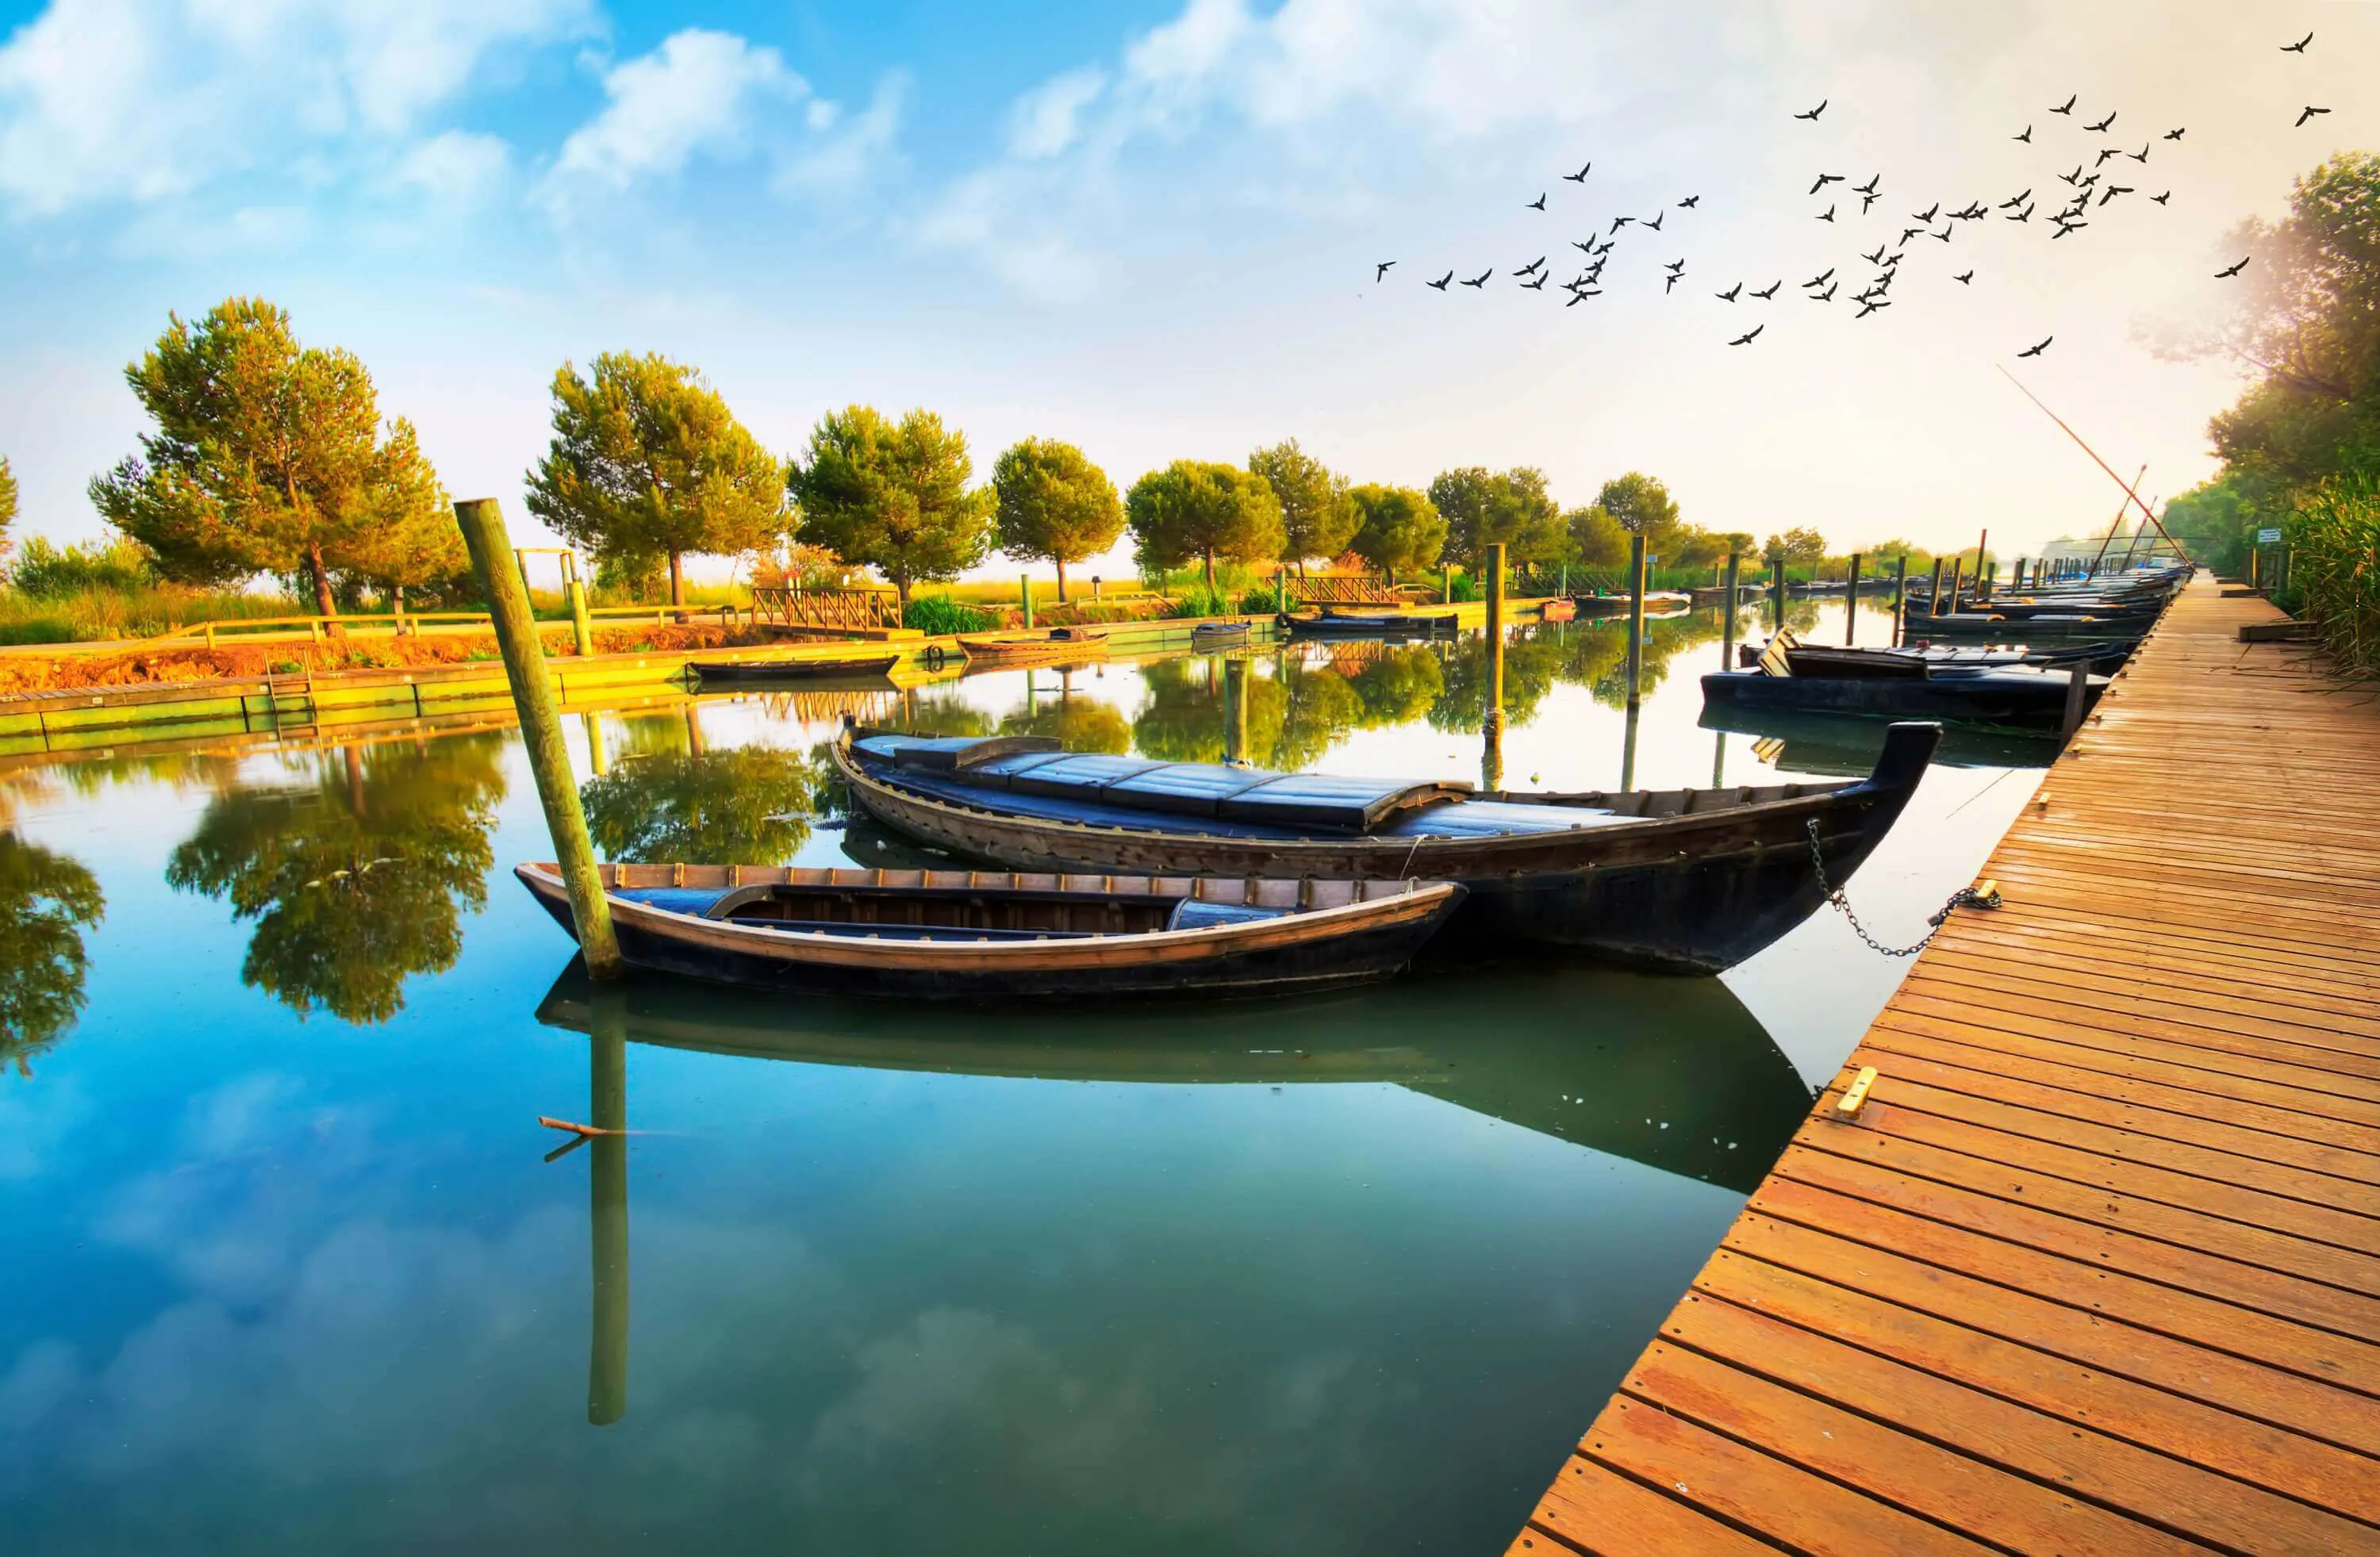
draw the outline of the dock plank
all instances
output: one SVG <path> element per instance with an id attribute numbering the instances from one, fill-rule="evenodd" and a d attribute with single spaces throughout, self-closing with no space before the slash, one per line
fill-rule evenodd
<path id="1" fill-rule="evenodd" d="M 1952 915 L 1558 1475 L 1514 1551 L 2223 1551 L 2380 1552 L 2380 704 L 2337 695 L 2344 684 L 2306 646 L 2239 643 L 2238 628 L 2278 614 L 2199 579 L 2180 593 L 1978 873 L 1999 882 L 2004 908 Z M 1879 1074 L 1856 1121 L 1828 1116 L 1852 1074 L 1872 1065 Z"/>

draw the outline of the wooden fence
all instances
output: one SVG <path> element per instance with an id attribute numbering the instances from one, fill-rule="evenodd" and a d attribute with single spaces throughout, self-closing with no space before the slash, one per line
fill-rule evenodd
<path id="1" fill-rule="evenodd" d="M 878 631 L 901 627 L 901 611 L 897 593 L 888 589 L 820 589 L 794 586 L 763 586 L 753 588 L 752 610 L 755 625 L 850 631 Z"/>
<path id="2" fill-rule="evenodd" d="M 1293 574 L 1286 580 L 1289 593 L 1308 605 L 1390 605 L 1401 603 L 1399 595 L 1373 575 L 1313 573 L 1301 577 Z"/>

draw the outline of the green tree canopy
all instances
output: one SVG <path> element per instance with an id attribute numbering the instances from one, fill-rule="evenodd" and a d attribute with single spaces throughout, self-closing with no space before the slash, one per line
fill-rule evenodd
<path id="1" fill-rule="evenodd" d="M 413 428 L 400 418 L 375 457 L 374 479 L 366 492 L 364 521 L 337 550 L 338 571 L 402 598 L 402 591 L 460 582 L 468 574 L 468 557 L 450 506 L 418 443 Z"/>
<path id="2" fill-rule="evenodd" d="M 1123 505 L 1112 481 L 1075 446 L 1057 441 L 1027 438 L 1002 453 L 995 464 L 992 478 L 997 544 L 1003 553 L 1021 560 L 1046 559 L 1055 564 L 1060 601 L 1066 600 L 1066 566 L 1099 554 L 1114 543 L 1123 527 Z"/>
<path id="3" fill-rule="evenodd" d="M 427 532 L 445 501 L 407 424 L 399 419 L 382 444 L 374 390 L 363 365 L 346 350 L 302 346 L 285 311 L 260 298 L 231 298 L 192 325 L 175 315 L 153 350 L 126 369 L 127 380 L 158 427 L 140 440 L 143 451 L 90 484 L 90 496 L 108 522 L 152 550 L 165 576 L 193 583 L 227 583 L 264 571 L 304 574 L 322 615 L 336 614 L 331 575 L 379 556 L 382 530 L 395 513 L 409 536 Z"/>
<path id="4" fill-rule="evenodd" d="M 1518 565 L 1560 559 L 1570 544 L 1559 509 L 1548 492 L 1544 472 L 1532 467 L 1520 467 L 1494 474 L 1482 467 L 1465 467 L 1441 473 L 1430 485 L 1428 495 L 1447 524 L 1446 557 L 1464 566 L 1475 568 L 1485 561 L 1487 545 L 1504 543 L 1509 562 Z"/>
<path id="5" fill-rule="evenodd" d="M 1247 462 L 1250 472 L 1267 481 L 1280 505 L 1283 537 L 1281 558 L 1294 561 L 1302 574 L 1306 559 L 1314 557 L 1335 558 L 1347 549 L 1362 520 L 1344 478 L 1302 451 L 1294 439 L 1252 452 Z"/>
<path id="6" fill-rule="evenodd" d="M 608 859 L 642 863 L 783 864 L 790 861 L 809 835 L 823 775 L 807 754 L 775 748 L 751 747 L 717 752 L 663 751 L 619 765 L 581 787 L 589 833 L 600 854 Z"/>
<path id="7" fill-rule="evenodd" d="M 1633 470 L 1605 483 L 1596 501 L 1627 532 L 1645 535 L 1649 550 L 1668 556 L 1680 516 L 1679 508 L 1661 481 Z"/>
<path id="8" fill-rule="evenodd" d="M 1571 511 L 1565 517 L 1572 560 L 1585 566 L 1597 568 L 1620 566 L 1627 562 L 1630 552 L 1628 533 L 1609 513 L 1598 503 Z"/>
<path id="9" fill-rule="evenodd" d="M 492 854 L 488 837 L 504 790 L 501 736 L 452 736 L 419 744 L 394 743 L 322 754 L 310 783 L 229 791 L 211 801 L 193 835 L 169 855 L 166 880 L 176 888 L 226 899 L 236 918 L 255 923 L 241 976 L 302 1015 L 320 1008 L 354 1023 L 384 1021 L 403 1008 L 403 982 L 414 972 L 445 971 L 460 953 L 459 907 L 481 908 Z"/>
<path id="10" fill-rule="evenodd" d="M 12 1062 L 21 1073 L 30 1074 L 31 1057 L 50 1046 L 71 1027 L 84 1006 L 87 960 L 82 931 L 103 917 L 103 897 L 95 877 L 79 862 L 20 839 L 13 831 L 0 832 L 0 1066 Z"/>
<path id="11" fill-rule="evenodd" d="M 17 480 L 6 457 L 0 455 L 0 560 L 5 560 L 10 545 L 8 532 L 18 515 L 18 491 Z"/>
<path id="12" fill-rule="evenodd" d="M 1393 582 L 1398 573 L 1427 569 L 1437 564 L 1446 542 L 1447 524 L 1427 494 L 1412 489 L 1368 485 L 1353 489 L 1349 494 L 1359 522 L 1349 547 Z"/>
<path id="13" fill-rule="evenodd" d="M 938 416 L 917 408 L 892 423 L 871 407 L 856 404 L 822 417 L 787 478 L 800 512 L 800 539 L 825 547 L 850 563 L 874 567 L 894 585 L 905 607 L 916 581 L 949 581 L 984 560 L 991 544 L 992 492 L 967 490 L 973 470 L 964 433 L 945 429 Z"/>
<path id="14" fill-rule="evenodd" d="M 684 604 L 683 559 L 686 554 L 734 554 L 772 543 L 784 530 L 783 466 L 735 420 L 722 396 L 693 368 L 655 354 L 604 353 L 595 359 L 590 380 L 566 362 L 553 378 L 553 437 L 544 459 L 529 474 L 528 507 L 564 537 L 589 549 L 612 577 L 649 576 L 656 561 L 667 559 L 672 604 Z"/>
<path id="15" fill-rule="evenodd" d="M 1763 556 L 1771 561 L 1780 560 L 1789 565 L 1810 565 L 1820 561 L 1828 552 L 1824 537 L 1817 531 L 1805 527 L 1794 527 L 1768 537 L 1763 548 Z"/>
<path id="16" fill-rule="evenodd" d="M 1251 563 L 1280 558 L 1284 543 L 1281 506 L 1269 483 L 1256 475 L 1220 463 L 1180 460 L 1135 482 L 1126 498 L 1127 523 L 1135 538 L 1137 558 L 1144 571 L 1156 572 L 1203 557 L 1208 587 L 1212 588 L 1217 558 Z"/>

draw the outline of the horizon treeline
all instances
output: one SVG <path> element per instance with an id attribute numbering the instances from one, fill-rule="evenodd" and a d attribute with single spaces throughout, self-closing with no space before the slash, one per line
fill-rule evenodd
<path id="1" fill-rule="evenodd" d="M 859 404 L 826 413 L 789 457 L 771 453 L 698 369 L 659 355 L 618 352 L 560 367 L 552 381 L 551 442 L 524 477 L 529 512 L 593 561 L 598 585 L 684 604 L 686 556 L 750 560 L 757 582 L 839 580 L 862 568 L 878 573 L 907 601 L 917 584 L 953 582 L 998 552 L 1021 562 L 1050 564 L 1064 599 L 1068 572 L 1129 537 L 1135 564 L 1151 578 L 1196 565 L 1212 590 L 1219 562 L 1265 569 L 1354 561 L 1392 581 L 1442 566 L 1475 570 L 1498 542 L 1515 569 L 1612 568 L 1625 563 L 1633 534 L 1668 567 L 1710 565 L 1730 553 L 1815 564 L 1827 549 L 1815 531 L 1793 528 L 1756 545 L 1751 533 L 1691 525 L 1660 479 L 1632 470 L 1604 482 L 1590 502 L 1563 507 L 1536 466 L 1449 468 L 1424 487 L 1355 482 L 1286 439 L 1232 463 L 1183 458 L 1144 474 L 1124 489 L 1074 443 L 1029 436 L 998 454 L 981 483 L 966 436 L 925 408 L 892 416 Z M 402 609 L 407 595 L 444 604 L 476 596 L 445 490 L 407 417 L 383 417 L 369 370 L 351 352 L 301 342 L 286 310 L 261 297 L 230 297 L 193 321 L 178 316 L 125 377 L 152 424 L 136 452 L 88 484 L 90 500 L 158 581 L 221 589 L 273 574 L 325 617 L 374 597 Z M 16 481 L 0 459 L 0 549 L 16 509 Z"/>

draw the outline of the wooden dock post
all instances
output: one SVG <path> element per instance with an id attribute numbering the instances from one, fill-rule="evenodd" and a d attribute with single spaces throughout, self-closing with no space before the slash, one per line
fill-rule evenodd
<path id="1" fill-rule="evenodd" d="M 1952 560 L 1950 577 L 1949 583 L 1949 614 L 1955 614 L 1959 611 L 1963 580 L 1963 553 Z M 1937 614 L 1944 614 L 1937 600 Z"/>
<path id="2" fill-rule="evenodd" d="M 1640 701 L 1645 623 L 1645 597 L 1646 583 L 1646 540 L 1641 532 L 1631 536 L 1630 575 L 1630 607 L 1627 670 L 1627 704 L 1633 708 Z"/>
<path id="3" fill-rule="evenodd" d="M 589 991 L 589 1124 L 605 1132 L 589 1140 L 591 1304 L 588 1412 L 589 1425 L 607 1426 L 622 1418 L 626 1410 L 630 1294 L 625 996 L 621 989 L 598 987 Z"/>
<path id="4" fill-rule="evenodd" d="M 1227 760 L 1236 763 L 1248 762 L 1249 662 L 1234 655 L 1222 660 L 1227 710 L 1225 745 Z"/>
<path id="5" fill-rule="evenodd" d="M 591 711 L 581 715 L 589 749 L 590 771 L 600 778 L 608 774 L 609 766 L 605 742 L 599 716 Z"/>
<path id="6" fill-rule="evenodd" d="M 1451 562 L 1443 567 L 1443 578 L 1441 595 L 1441 603 L 1453 604 L 1452 594 L 1454 568 Z"/>
<path id="7" fill-rule="evenodd" d="M 573 921 L 589 975 L 600 981 L 620 978 L 623 967 L 589 836 L 564 742 L 558 711 L 520 571 L 504 565 L 511 550 L 498 503 L 492 499 L 459 501 L 454 508 L 473 564 L 490 601 L 492 619 L 522 728 L 523 740 L 571 906 Z"/>
<path id="8" fill-rule="evenodd" d="M 1787 590 L 1784 558 L 1781 552 L 1772 560 L 1771 574 L 1772 632 L 1783 630 L 1785 622 Z"/>
<path id="9" fill-rule="evenodd" d="M 1502 542 L 1488 545 L 1486 564 L 1488 576 L 1487 598 L 1486 629 L 1488 662 L 1487 720 L 1498 730 L 1501 730 L 1505 654 L 1504 636 L 1504 571 L 1506 549 Z"/>
<path id="10" fill-rule="evenodd" d="M 595 653 L 591 629 L 591 622 L 584 583 L 577 574 L 575 567 L 565 582 L 565 596 L 572 618 L 574 643 L 577 654 L 583 658 Z"/>
<path id="11" fill-rule="evenodd" d="M 1722 606 L 1722 632 L 1723 635 L 1722 670 L 1734 670 L 1736 618 L 1741 556 L 1740 551 L 1730 550 L 1727 558 L 1725 572 L 1725 597 Z"/>
<path id="12" fill-rule="evenodd" d="M 1900 646 L 1905 639 L 1906 615 L 1906 580 L 1908 557 L 1904 551 L 1898 560 L 1894 588 L 1894 617 L 1892 646 Z"/>
<path id="13" fill-rule="evenodd" d="M 1846 602 L 1846 647 L 1855 644 L 1858 597 L 1861 571 L 1861 553 L 1852 553 L 1849 560 Z"/>
<path id="14" fill-rule="evenodd" d="M 1024 627 L 1028 630 L 1034 627 L 1034 606 L 1030 574 L 1020 575 L 1020 585 Z"/>
<path id="15" fill-rule="evenodd" d="M 2079 658 L 2073 662 L 2070 674 L 2061 723 L 2061 736 L 2070 739 L 2080 727 L 2087 707 L 2087 694 L 2091 662 L 2086 658 Z"/>

